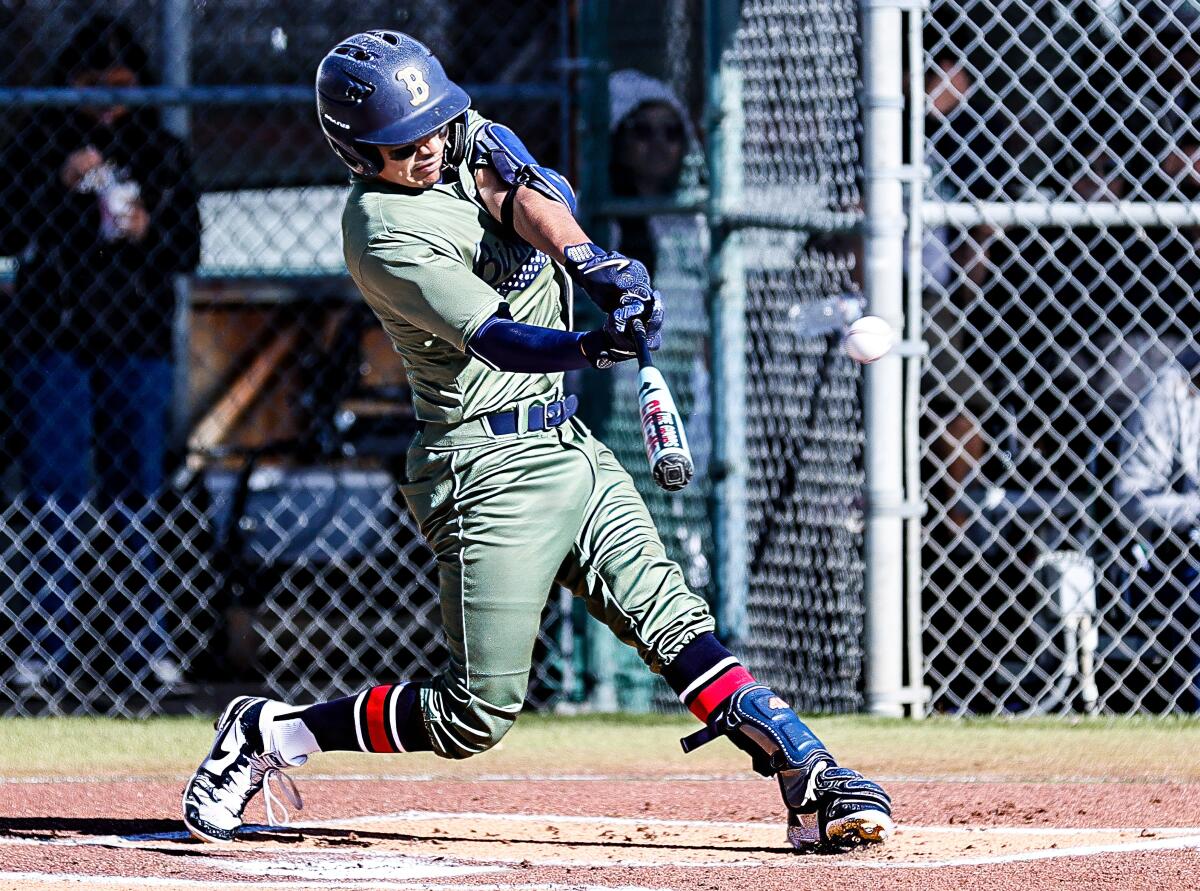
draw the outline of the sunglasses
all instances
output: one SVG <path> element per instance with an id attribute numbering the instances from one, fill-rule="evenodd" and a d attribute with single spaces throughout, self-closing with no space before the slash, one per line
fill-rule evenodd
<path id="1" fill-rule="evenodd" d="M 434 138 L 445 138 L 448 134 L 450 125 L 446 124 L 434 133 L 429 135 L 414 143 L 398 146 L 388 150 L 387 155 L 389 159 L 397 161 L 406 160 L 414 156 L 419 147 Z"/>
<path id="2" fill-rule="evenodd" d="M 660 125 L 644 122 L 635 121 L 630 124 L 629 131 L 634 138 L 643 141 L 650 141 L 656 138 L 671 142 L 681 142 L 684 138 L 684 129 L 681 124 L 675 123 Z"/>

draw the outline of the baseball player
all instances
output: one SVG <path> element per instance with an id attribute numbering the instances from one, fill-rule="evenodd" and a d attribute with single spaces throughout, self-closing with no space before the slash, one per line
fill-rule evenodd
<path id="1" fill-rule="evenodd" d="M 185 788 L 182 808 L 187 828 L 202 840 L 231 840 L 252 797 L 275 775 L 320 751 L 433 752 L 445 758 L 468 758 L 497 744 L 522 711 L 542 609 L 555 583 L 565 585 L 666 680 L 705 727 L 683 742 L 688 749 L 723 734 L 750 755 L 755 771 L 777 777 L 788 815 L 788 839 L 799 849 L 821 845 L 842 848 L 882 841 L 891 833 L 890 800 L 880 786 L 838 763 L 783 699 L 756 681 L 714 635 L 714 621 L 704 600 L 687 589 L 680 568 L 670 560 L 628 473 L 575 416 L 579 400 L 563 390 L 564 371 L 607 367 L 635 356 L 633 322 L 640 319 L 652 349 L 660 344 L 664 308 L 642 263 L 593 244 L 574 219 L 575 196 L 563 175 L 538 163 L 511 129 L 481 117 L 425 45 L 400 32 L 381 30 L 353 35 L 333 48 L 317 69 L 317 111 L 328 143 L 354 175 L 342 220 L 346 266 L 405 362 L 420 429 L 409 450 L 403 495 L 438 561 L 441 611 L 451 661 L 438 677 L 376 686 L 353 696 L 303 707 L 256 697 L 235 698 L 217 720 L 215 743 Z M 572 303 L 577 286 L 607 314 L 601 329 L 573 332 Z"/>

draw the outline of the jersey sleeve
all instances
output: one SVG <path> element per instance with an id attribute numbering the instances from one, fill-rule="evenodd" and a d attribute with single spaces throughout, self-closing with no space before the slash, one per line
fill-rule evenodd
<path id="1" fill-rule="evenodd" d="M 493 315 L 504 301 L 499 294 L 465 267 L 458 259 L 448 256 L 426 242 L 382 247 L 368 247 L 359 263 L 359 276 L 368 293 L 369 303 L 451 344 L 465 353 L 467 343 L 485 321 Z"/>

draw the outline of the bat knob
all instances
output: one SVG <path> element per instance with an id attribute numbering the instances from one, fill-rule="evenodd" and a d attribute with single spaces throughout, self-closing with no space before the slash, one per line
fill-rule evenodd
<path id="1" fill-rule="evenodd" d="M 657 462 L 653 469 L 655 480 L 659 487 L 668 491 L 676 491 L 685 488 L 692 479 L 694 471 L 691 461 L 680 455 L 665 456 Z"/>

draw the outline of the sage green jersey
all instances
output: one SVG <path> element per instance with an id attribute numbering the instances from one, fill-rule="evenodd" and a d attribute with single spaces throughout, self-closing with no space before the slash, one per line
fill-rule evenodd
<path id="1" fill-rule="evenodd" d="M 571 329 L 571 287 L 561 268 L 515 235 L 507 235 L 480 202 L 472 171 L 464 160 L 454 177 L 446 175 L 441 183 L 427 190 L 409 189 L 373 179 L 354 182 L 342 218 L 344 257 L 351 276 L 388 334 L 406 369 L 418 420 L 452 424 L 504 409 L 519 401 L 561 390 L 561 374 L 504 373 L 467 354 L 465 345 L 487 319 L 506 303 L 514 321 L 561 330 Z M 467 130 L 469 143 L 486 120 L 470 111 Z"/>

